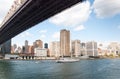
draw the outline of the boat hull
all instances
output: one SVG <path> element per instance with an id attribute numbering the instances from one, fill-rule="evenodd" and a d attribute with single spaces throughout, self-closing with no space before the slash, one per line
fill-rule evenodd
<path id="1" fill-rule="evenodd" d="M 67 63 L 78 62 L 80 60 L 78 59 L 59 59 L 61 60 L 56 60 L 57 63 Z"/>

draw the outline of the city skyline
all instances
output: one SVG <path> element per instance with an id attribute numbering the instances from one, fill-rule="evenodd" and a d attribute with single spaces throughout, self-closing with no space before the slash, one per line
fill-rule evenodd
<path id="1" fill-rule="evenodd" d="M 118 56 L 120 52 L 120 43 L 116 42 L 110 42 L 108 46 L 104 46 L 103 44 L 99 44 L 96 42 L 95 41 L 81 42 L 81 40 L 74 40 L 70 41 L 70 37 L 69 39 L 70 35 L 69 36 L 70 32 L 71 31 L 64 29 L 60 31 L 60 41 L 52 41 L 50 44 L 50 47 L 48 47 L 49 44 L 45 43 L 43 44 L 43 42 L 42 40 L 36 40 L 33 44 L 32 46 L 28 44 L 28 42 L 26 39 L 24 43 L 25 43 L 23 47 L 22 45 L 22 48 L 18 46 L 18 48 L 16 44 L 15 44 L 12 46 L 10 47 L 12 48 L 11 52 L 12 54 L 16 53 L 20 54 L 33 55 L 36 51 L 40 53 L 40 54 L 35 54 L 37 55 L 41 55 L 41 54 L 44 55 L 41 53 L 45 53 L 44 56 L 53 57 L 68 56 L 66 57 L 70 56 L 71 53 L 72 55 L 72 56 L 76 57 L 88 55 L 89 56 L 103 56 L 101 55 L 105 56 L 108 55 L 112 56 L 110 55 Z M 43 45 L 44 45 L 44 49 L 43 46 Z M 62 43 L 63 42 L 65 43 Z"/>
<path id="2" fill-rule="evenodd" d="M 40 39 L 47 43 L 54 41 L 59 41 L 60 37 L 60 31 L 61 29 L 65 29 L 70 30 L 71 34 L 71 40 L 75 40 L 78 39 L 84 42 L 89 41 L 95 40 L 97 42 L 105 42 L 116 41 L 120 42 L 120 38 L 118 38 L 118 34 L 120 33 L 120 25 L 119 21 L 120 15 L 120 9 L 119 11 L 120 5 L 119 0 L 112 0 L 108 2 L 109 1 L 100 0 L 87 0 L 86 2 L 80 3 L 65 11 L 53 17 L 48 19 L 41 23 L 40 23 L 32 28 L 18 35 L 12 39 L 12 45 L 15 44 L 19 45 L 20 46 L 24 45 L 24 41 L 27 40 L 28 40 L 30 45 L 36 40 Z M 1 8 L 4 6 L 6 11 L 6 13 L 5 12 L 3 9 L 1 9 L 0 10 L 1 11 L 0 16 L 0 23 L 3 19 L 3 18 L 7 12 L 9 9 L 11 5 L 13 0 L 9 1 L 5 0 L 3 1 L 0 2 L 0 3 L 5 4 L 9 4 L 7 5 L 8 6 L 3 5 L 0 6 Z M 105 7 L 104 7 L 105 5 L 109 5 Z M 102 4 L 103 2 L 104 1 L 104 4 Z M 112 3 L 112 7 L 111 5 Z M 117 9 L 114 9 L 115 8 Z"/>
<path id="3" fill-rule="evenodd" d="M 119 36 L 120 32 L 120 0 L 0 0 L 0 44 L 0 79 L 58 79 L 119 79 L 120 77 L 119 72 L 120 74 L 120 40 Z M 67 9 L 61 12 L 59 12 L 69 6 L 72 6 Z M 77 2 L 81 1 L 83 3 L 78 3 Z M 76 3 L 77 3 L 76 5 L 72 5 Z M 35 23 L 36 25 L 32 27 Z"/>

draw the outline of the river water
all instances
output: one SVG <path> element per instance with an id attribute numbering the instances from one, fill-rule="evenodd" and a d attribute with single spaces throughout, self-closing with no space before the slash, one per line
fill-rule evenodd
<path id="1" fill-rule="evenodd" d="M 120 59 L 97 59 L 95 60 L 80 60 L 79 62 L 71 63 L 57 63 L 53 60 L 36 60 L 32 61 L 14 60 L 0 60 L 0 79 L 120 79 Z"/>

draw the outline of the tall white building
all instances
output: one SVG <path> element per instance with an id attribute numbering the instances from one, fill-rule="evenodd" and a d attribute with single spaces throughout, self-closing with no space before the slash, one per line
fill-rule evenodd
<path id="1" fill-rule="evenodd" d="M 92 42 L 88 42 L 86 43 L 86 47 L 87 55 L 90 56 L 98 56 L 98 55 L 97 42 L 91 41 Z"/>
<path id="2" fill-rule="evenodd" d="M 87 54 L 86 45 L 87 44 L 83 42 L 81 43 L 80 44 L 80 51 L 82 56 L 86 56 Z"/>
<path id="3" fill-rule="evenodd" d="M 76 40 L 72 41 L 72 42 L 71 46 L 72 44 L 72 48 L 71 52 L 73 56 L 78 57 L 81 55 L 80 50 L 80 40 Z"/>
<path id="4" fill-rule="evenodd" d="M 117 42 L 111 42 L 108 46 L 108 50 L 110 54 L 114 54 L 115 55 L 120 54 L 120 44 Z"/>
<path id="5" fill-rule="evenodd" d="M 57 57 L 61 56 L 60 55 L 60 42 L 56 41 L 55 42 L 51 42 L 50 45 L 50 56 Z"/>

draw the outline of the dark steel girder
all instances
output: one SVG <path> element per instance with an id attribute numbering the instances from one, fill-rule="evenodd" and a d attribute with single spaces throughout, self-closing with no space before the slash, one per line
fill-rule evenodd
<path id="1" fill-rule="evenodd" d="M 13 16 L 9 19 L 8 20 L 0 29 L 0 44 L 1 44 L 12 38 L 18 34 L 26 30 L 39 23 L 45 20 L 58 13 L 64 10 L 65 9 L 66 9 L 79 2 L 81 2 L 84 0 L 27 0 L 26 3 L 22 4 L 24 5 L 20 7 L 18 11 L 15 12 Z"/>

